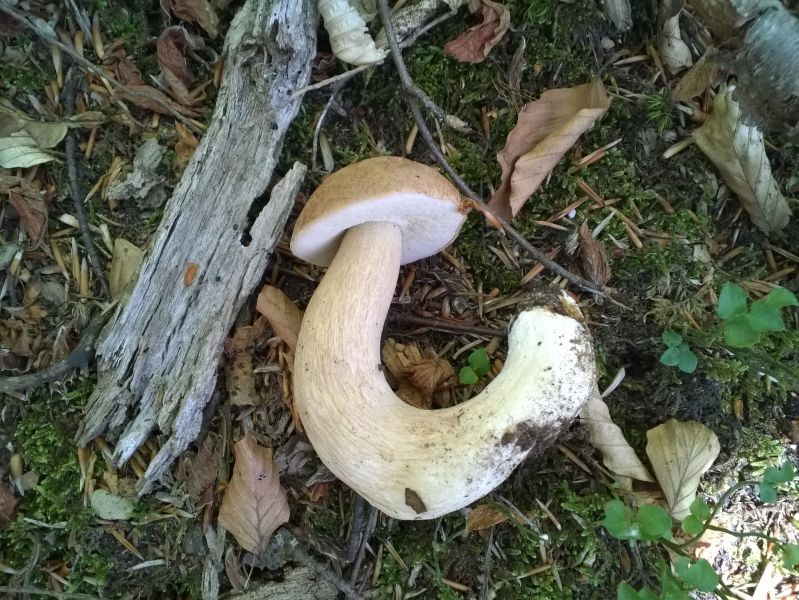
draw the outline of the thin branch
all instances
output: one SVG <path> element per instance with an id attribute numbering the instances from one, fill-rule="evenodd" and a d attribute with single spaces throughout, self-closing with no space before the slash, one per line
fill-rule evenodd
<path id="1" fill-rule="evenodd" d="M 506 221 L 494 213 L 453 169 L 441 152 L 424 120 L 417 100 L 418 96 L 413 90 L 418 88 L 413 82 L 402 58 L 390 16 L 390 11 L 386 0 L 378 0 L 377 4 L 381 15 L 392 56 L 404 90 L 410 94 L 406 98 L 420 133 L 438 163 L 464 195 L 490 220 L 497 224 L 533 257 L 548 269 L 582 289 L 608 299 L 617 304 L 619 304 L 607 295 L 607 288 L 595 284 L 569 271 L 548 257 L 545 253 L 531 245 L 521 233 L 516 230 Z"/>
<path id="2" fill-rule="evenodd" d="M 85 10 L 78 6 L 76 0 L 66 0 L 72 10 L 77 23 L 81 29 L 87 42 L 92 39 L 92 30 Z"/>
<path id="3" fill-rule="evenodd" d="M 106 318 L 102 314 L 95 317 L 86 327 L 76 348 L 63 360 L 37 372 L 16 376 L 0 377 L 0 393 L 18 390 L 31 389 L 62 378 L 74 369 L 85 368 L 94 356 L 95 352 L 95 344 Z"/>
<path id="4" fill-rule="evenodd" d="M 433 317 L 423 317 L 416 315 L 403 313 L 396 311 L 391 311 L 388 316 L 387 320 L 393 322 L 414 325 L 440 331 L 444 331 L 452 333 L 464 333 L 482 336 L 501 337 L 507 336 L 507 331 L 493 328 L 475 325 Z"/>
<path id="5" fill-rule="evenodd" d="M 13 18 L 39 37 L 46 45 L 58 47 L 62 52 L 68 56 L 78 65 L 102 80 L 107 81 L 111 86 L 120 90 L 130 97 L 143 97 L 163 107 L 171 116 L 180 121 L 195 133 L 200 134 L 205 133 L 192 122 L 192 121 L 182 114 L 170 103 L 157 96 L 149 94 L 141 90 L 134 89 L 116 80 L 99 67 L 76 52 L 73 48 L 57 39 L 46 30 L 31 21 L 22 13 L 0 0 L 0 12 L 4 13 Z"/>
<path id="6" fill-rule="evenodd" d="M 74 130 L 69 130 L 66 135 L 65 143 L 66 147 L 66 160 L 70 191 L 86 252 L 96 278 L 99 282 L 103 295 L 107 298 L 111 298 L 110 288 L 101 262 L 94 246 L 94 240 L 90 228 L 83 198 L 80 189 L 77 173 L 77 137 Z M 81 75 L 77 69 L 73 68 L 68 71 L 63 100 L 67 116 L 72 116 L 75 112 L 75 100 Z"/>

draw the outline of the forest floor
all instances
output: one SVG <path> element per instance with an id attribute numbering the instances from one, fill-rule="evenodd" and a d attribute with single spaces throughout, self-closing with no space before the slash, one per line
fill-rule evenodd
<path id="1" fill-rule="evenodd" d="M 693 144 L 666 160 L 661 154 L 700 125 L 669 96 L 677 79 L 662 69 L 648 49 L 656 35 L 656 9 L 634 9 L 632 31 L 620 36 L 593 0 L 528 0 L 510 3 L 511 28 L 481 64 L 461 63 L 445 55 L 441 47 L 475 22 L 464 9 L 416 42 L 404 55 L 411 75 L 443 110 L 464 120 L 475 132 L 434 131 L 454 168 L 481 197 L 488 198 L 501 177 L 497 157 L 522 105 L 548 91 L 601 79 L 611 99 L 609 110 L 564 158 L 512 223 L 536 246 L 577 272 L 580 260 L 567 251 L 580 223 L 596 228 L 614 209 L 625 218 L 611 218 L 596 237 L 608 254 L 614 296 L 626 309 L 565 285 L 474 212 L 447 253 L 403 267 L 385 337 L 426 357 L 446 358 L 458 373 L 474 348 L 486 348 L 493 362 L 504 358 L 503 339 L 468 331 L 469 326 L 505 330 L 519 303 L 540 283 L 566 286 L 580 303 L 596 343 L 601 390 L 624 377 L 607 399 L 611 415 L 640 457 L 645 457 L 646 431 L 672 418 L 703 423 L 718 436 L 722 452 L 701 482 L 700 494 L 711 501 L 739 480 L 758 479 L 766 468 L 794 459 L 799 435 L 799 333 L 795 308 L 784 331 L 771 333 L 754 348 L 733 352 L 721 342 L 715 302 L 725 282 L 738 283 L 755 299 L 775 284 L 799 290 L 799 220 L 770 240 L 753 226 L 706 157 Z M 126 495 L 159 444 L 157 435 L 122 470 L 109 467 L 112 440 L 99 440 L 80 452 L 73 439 L 93 382 L 90 371 L 41 389 L 3 395 L 0 415 L 0 477 L 15 503 L 0 498 L 0 587 L 107 598 L 199 598 L 208 550 L 205 539 L 232 468 L 232 444 L 246 428 L 274 449 L 289 496 L 292 523 L 306 533 L 312 554 L 349 581 L 353 565 L 345 559 L 356 519 L 352 492 L 325 473 L 304 437 L 292 426 L 279 340 L 263 330 L 251 343 L 250 388 L 256 400 L 248 405 L 233 404 L 223 376 L 200 441 L 159 488 L 139 500 L 132 514 L 121 520 L 99 519 L 88 503 L 91 488 Z M 548 452 L 527 462 L 482 502 L 506 511 L 501 523 L 466 534 L 467 510 L 426 522 L 399 522 L 374 513 L 373 532 L 353 582 L 363 591 L 377 590 L 380 598 L 611 598 L 620 580 L 655 587 L 667 554 L 656 544 L 615 539 L 602 525 L 607 501 L 624 496 L 577 422 Z M 0 366 L 9 372 L 36 371 L 73 346 L 97 302 L 80 294 L 80 233 L 58 215 L 73 213 L 62 154 L 58 161 L 0 173 L 22 177 L 47 193 L 42 244 L 24 243 L 19 215 L 3 197 L 0 206 L 0 251 L 5 281 L 0 299 Z M 170 119 L 128 103 L 129 118 L 110 118 L 93 133 L 79 128 L 81 190 L 98 189 L 87 203 L 91 223 L 145 250 L 195 142 Z M 344 83 L 308 92 L 286 139 L 277 173 L 282 176 L 296 160 L 308 165 L 304 198 L 324 179 L 331 160 L 335 168 L 375 155 L 401 155 L 433 165 L 434 160 L 420 139 L 407 143 L 414 125 L 393 66 L 387 63 Z M 91 0 L 86 6 L 100 14 L 99 34 L 149 80 L 159 73 L 155 39 L 173 23 L 154 1 Z M 64 114 L 47 89 L 55 78 L 51 52 L 19 30 L 0 42 L 0 90 L 16 108 L 32 116 Z M 797 597 L 797 580 L 772 561 L 767 541 L 707 536 L 700 550 L 740 598 L 756 597 L 758 583 L 779 598 Z M 799 503 L 795 484 L 774 504 L 762 504 L 752 486 L 738 491 L 718 516 L 728 529 L 758 531 L 795 542 Z M 291 221 L 265 278 L 303 309 L 323 272 L 293 259 L 288 249 Z M 222 592 L 283 577 L 290 565 L 261 563 L 228 538 L 220 579 Z M 166 149 L 151 176 L 157 193 L 112 202 L 106 192 L 112 180 L 124 177 L 141 145 L 154 139 Z M 218 35 L 190 63 L 204 89 L 196 122 L 207 124 L 214 102 L 213 63 L 236 3 L 221 13 Z M 799 191 L 797 147 L 773 133 L 767 137 L 773 174 L 789 197 Z M 691 374 L 660 363 L 666 330 L 678 331 L 699 359 Z M 456 385 L 432 398 L 436 406 L 462 401 L 486 383 Z M 317 82 L 345 70 L 326 53 L 320 53 L 313 75 Z M 91 110 L 116 111 L 100 89 L 88 95 Z M 431 319 L 456 318 L 468 330 L 448 332 Z M 252 300 L 236 326 L 259 325 Z M 614 142 L 599 159 L 584 167 L 579 159 Z M 110 263 L 114 245 L 105 248 L 97 235 L 104 262 Z M 211 470 L 211 480 L 198 483 L 200 469 Z M 15 491 L 15 456 L 23 465 Z M 324 113 L 319 143 L 313 136 Z M 60 26 L 74 24 L 66 11 Z M 687 37 L 698 26 L 686 23 Z M 695 106 L 707 109 L 706 95 Z"/>

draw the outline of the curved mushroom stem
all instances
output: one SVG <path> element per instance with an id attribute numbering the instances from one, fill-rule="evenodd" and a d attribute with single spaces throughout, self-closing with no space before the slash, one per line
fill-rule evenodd
<path id="1" fill-rule="evenodd" d="M 362 224 L 346 231 L 337 254 L 306 309 L 297 345 L 294 369 L 295 402 L 304 427 L 318 455 L 333 473 L 387 515 L 401 519 L 430 519 L 467 505 L 498 486 L 530 452 L 547 446 L 578 413 L 594 385 L 594 355 L 586 329 L 576 320 L 540 307 L 525 311 L 516 318 L 509 336 L 508 358 L 501 373 L 480 394 L 460 405 L 430 412 L 407 405 L 395 395 L 386 381 L 380 365 L 381 334 L 399 273 L 402 242 L 399 226 L 384 222 Z"/>

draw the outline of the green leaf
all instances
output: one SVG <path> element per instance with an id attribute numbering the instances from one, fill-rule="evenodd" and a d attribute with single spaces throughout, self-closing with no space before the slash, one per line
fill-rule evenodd
<path id="1" fill-rule="evenodd" d="M 633 521 L 630 509 L 620 500 L 614 500 L 609 502 L 605 506 L 605 517 L 602 522 L 603 525 L 612 536 L 621 539 L 641 539 L 641 533 L 639 525 Z"/>
<path id="2" fill-rule="evenodd" d="M 620 582 L 617 588 L 617 600 L 640 600 L 639 593 L 630 585 L 626 582 Z"/>
<path id="3" fill-rule="evenodd" d="M 789 570 L 796 570 L 799 565 L 799 545 L 795 544 L 783 544 L 781 547 L 783 559 L 783 567 Z"/>
<path id="4" fill-rule="evenodd" d="M 780 309 L 786 306 L 795 306 L 799 305 L 799 299 L 790 291 L 781 287 L 775 287 L 766 297 L 764 301 L 775 307 Z"/>
<path id="5" fill-rule="evenodd" d="M 675 563 L 675 571 L 680 579 L 691 587 L 700 591 L 707 592 L 711 592 L 715 590 L 719 583 L 719 576 L 707 560 L 703 559 L 699 559 L 693 565 L 687 557 L 679 557 Z"/>
<path id="6" fill-rule="evenodd" d="M 485 349 L 480 348 L 470 353 L 468 359 L 468 363 L 479 377 L 486 375 L 490 369 L 490 363 L 488 355 Z"/>
<path id="7" fill-rule="evenodd" d="M 736 348 L 750 347 L 756 344 L 760 338 L 760 332 L 754 329 L 749 322 L 748 315 L 744 314 L 733 317 L 725 323 L 724 330 L 724 337 L 725 343 L 730 346 Z"/>
<path id="8" fill-rule="evenodd" d="M 459 379 L 461 384 L 468 385 L 474 384 L 478 382 L 479 378 L 478 376 L 472 368 L 472 367 L 467 366 L 462 368 L 459 374 Z"/>
<path id="9" fill-rule="evenodd" d="M 717 307 L 717 314 L 719 318 L 726 320 L 737 315 L 745 314 L 747 307 L 747 296 L 745 291 L 739 285 L 727 282 L 724 286 L 719 296 Z"/>
<path id="10" fill-rule="evenodd" d="M 662 588 L 660 598 L 662 600 L 690 600 L 689 594 L 685 591 L 680 583 L 672 577 L 670 573 L 664 572 L 662 575 Z"/>
<path id="11" fill-rule="evenodd" d="M 677 347 L 681 344 L 683 339 L 682 336 L 672 330 L 667 330 L 662 333 L 662 340 L 668 348 L 673 348 Z"/>
<path id="12" fill-rule="evenodd" d="M 671 347 L 666 350 L 660 358 L 661 363 L 667 366 L 676 366 L 680 363 L 681 355 L 679 348 Z"/>
<path id="13" fill-rule="evenodd" d="M 781 331 L 785 330 L 785 325 L 779 308 L 766 302 L 764 298 L 752 304 L 749 315 L 749 322 L 753 329 L 760 332 L 769 331 Z"/>
<path id="14" fill-rule="evenodd" d="M 686 533 L 693 536 L 700 534 L 704 529 L 704 524 L 700 519 L 693 515 L 690 515 L 684 519 L 681 526 L 682 530 Z"/>
<path id="15" fill-rule="evenodd" d="M 638 511 L 635 519 L 640 525 L 642 539 L 655 540 L 665 537 L 669 537 L 673 524 L 671 518 L 665 510 L 660 506 L 651 504 L 642 506 Z"/>
<path id="16" fill-rule="evenodd" d="M 698 362 L 697 356 L 691 351 L 686 343 L 682 343 L 678 349 L 680 353 L 678 367 L 682 371 L 686 373 L 693 373 L 696 369 Z"/>
<path id="17" fill-rule="evenodd" d="M 690 513 L 698 519 L 703 521 L 709 518 L 711 514 L 711 509 L 702 498 L 696 497 L 689 507 Z"/>
<path id="18" fill-rule="evenodd" d="M 658 596 L 647 587 L 643 587 L 640 591 L 636 591 L 631 585 L 626 582 L 622 582 L 618 585 L 617 592 L 617 600 L 658 600 Z"/>
<path id="19" fill-rule="evenodd" d="M 774 486 L 767 483 L 761 483 L 759 487 L 759 494 L 760 498 L 763 503 L 771 504 L 776 503 L 777 499 L 777 494 L 776 489 Z"/>
<path id="20" fill-rule="evenodd" d="M 792 463 L 786 462 L 778 468 L 774 467 L 770 467 L 765 470 L 762 480 L 765 484 L 775 485 L 790 482 L 796 477 L 797 473 L 795 468 Z"/>

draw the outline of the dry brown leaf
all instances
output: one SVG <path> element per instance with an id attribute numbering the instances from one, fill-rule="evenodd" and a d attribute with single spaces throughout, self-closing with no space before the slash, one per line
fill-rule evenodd
<path id="1" fill-rule="evenodd" d="M 136 66 L 124 52 L 124 47 L 120 47 L 116 52 L 105 56 L 104 61 L 104 65 L 113 71 L 116 79 L 124 85 L 137 86 L 144 86 L 145 84 L 140 71 Z"/>
<path id="2" fill-rule="evenodd" d="M 690 514 L 689 507 L 695 498 L 700 478 L 711 466 L 719 454 L 720 446 L 716 434 L 699 422 L 682 422 L 671 419 L 665 423 L 648 431 L 646 452 L 658 482 L 666 497 L 671 516 L 680 521 Z"/>
<path id="3" fill-rule="evenodd" d="M 719 72 L 719 68 L 716 59 L 717 52 L 715 48 L 709 47 L 702 56 L 681 78 L 675 87 L 672 94 L 675 100 L 686 102 L 702 94 L 715 82 Z"/>
<path id="4" fill-rule="evenodd" d="M 756 127 L 745 124 L 738 103 L 733 98 L 734 85 L 719 91 L 715 98 L 712 113 L 706 122 L 693 133 L 694 141 L 719 170 L 725 182 L 736 194 L 755 225 L 765 233 L 777 232 L 787 225 L 791 215 L 791 211 L 772 174 L 762 134 Z"/>
<path id="5" fill-rule="evenodd" d="M 190 452 L 181 463 L 179 471 L 179 479 L 185 483 L 190 497 L 196 507 L 201 508 L 213 501 L 213 485 L 216 480 L 219 465 L 216 448 L 219 438 L 216 434 L 209 433 L 204 440 L 197 452 Z"/>
<path id="6" fill-rule="evenodd" d="M 469 4 L 469 8 L 472 13 L 480 11 L 483 19 L 481 23 L 472 27 L 453 40 L 446 43 L 443 48 L 445 53 L 462 62 L 477 63 L 482 62 L 500 41 L 510 26 L 510 11 L 505 5 L 489 0 L 472 0 Z"/>
<path id="7" fill-rule="evenodd" d="M 273 286 L 265 285 L 257 297 L 256 309 L 267 319 L 275 334 L 283 340 L 289 347 L 293 351 L 296 346 L 298 336 L 303 316 L 303 312 L 279 289 Z"/>
<path id="8" fill-rule="evenodd" d="M 679 18 L 682 8 L 683 0 L 662 0 L 660 7 L 660 29 L 658 37 L 658 48 L 662 60 L 672 73 L 676 72 L 685 67 L 691 66 L 693 62 L 690 50 L 682 39 L 679 24 Z"/>
<path id="9" fill-rule="evenodd" d="M 280 484 L 277 469 L 272 457 L 272 450 L 258 445 L 253 436 L 249 433 L 234 445 L 235 462 L 233 475 L 224 495 L 219 514 L 219 523 L 235 537 L 240 546 L 258 556 L 263 553 L 272 535 L 277 528 L 288 521 L 290 513 L 285 491 Z"/>
<path id="10" fill-rule="evenodd" d="M 225 367 L 226 386 L 231 404 L 238 406 L 251 406 L 257 404 L 258 400 L 255 388 L 255 379 L 253 371 L 253 364 L 252 355 L 248 352 L 242 352 L 236 354 L 229 359 Z"/>
<path id="11" fill-rule="evenodd" d="M 620 428 L 612 420 L 609 413 L 608 407 L 602 398 L 596 385 L 580 415 L 580 419 L 586 426 L 590 443 L 601 452 L 605 466 L 613 472 L 624 477 L 630 477 L 639 481 L 654 482 L 653 478 L 626 439 Z"/>
<path id="12" fill-rule="evenodd" d="M 417 363 L 410 365 L 408 369 L 407 378 L 412 385 L 426 395 L 431 396 L 436 392 L 447 387 L 453 386 L 456 382 L 456 377 L 455 372 L 451 364 L 446 359 L 424 359 Z"/>
<path id="13" fill-rule="evenodd" d="M 586 278 L 600 286 L 604 286 L 610 278 L 611 272 L 606 253 L 604 247 L 593 237 L 592 232 L 585 222 L 579 228 L 580 247 L 579 245 L 579 256 L 581 263 L 582 270 Z"/>
<path id="14" fill-rule="evenodd" d="M 167 107 L 171 107 L 177 112 L 189 117 L 197 117 L 201 114 L 199 111 L 177 104 L 159 90 L 147 85 L 129 85 L 124 89 L 115 89 L 112 95 L 115 99 L 126 100 L 142 108 L 161 114 L 167 115 L 171 114 Z"/>
<path id="15" fill-rule="evenodd" d="M 166 3 L 174 16 L 179 18 L 197 24 L 209 34 L 212 38 L 216 38 L 218 34 L 218 17 L 214 9 L 209 0 L 161 0 L 160 3 L 163 10 L 168 13 Z"/>
<path id="16" fill-rule="evenodd" d="M 237 327 L 232 336 L 226 339 L 224 345 L 225 351 L 229 354 L 246 351 L 250 351 L 266 339 L 267 323 L 266 318 L 261 316 L 256 319 L 252 325 Z"/>
<path id="17" fill-rule="evenodd" d="M 165 79 L 176 97 L 185 104 L 192 104 L 189 89 L 195 80 L 189 69 L 184 54 L 186 47 L 193 47 L 193 43 L 188 32 L 182 26 L 171 26 L 164 30 L 159 37 L 157 43 L 157 59 Z"/>
<path id="18" fill-rule="evenodd" d="M 176 121 L 175 125 L 179 138 L 175 146 L 176 158 L 176 162 L 179 168 L 185 168 L 199 144 L 199 141 L 189 128 L 184 126 L 180 123 Z"/>
<path id="19" fill-rule="evenodd" d="M 483 530 L 504 522 L 508 520 L 508 513 L 491 504 L 482 504 L 475 507 L 467 516 L 464 534 L 468 534 L 473 531 Z"/>
<path id="20" fill-rule="evenodd" d="M 501 183 L 488 205 L 500 216 L 507 220 L 515 216 L 527 200 L 538 188 L 561 158 L 584 132 L 590 128 L 608 109 L 609 102 L 601 81 L 597 79 L 589 83 L 571 88 L 555 89 L 545 92 L 539 100 L 526 104 L 518 115 L 517 124 L 508 136 L 504 148 L 496 155 L 502 169 Z"/>
<path id="21" fill-rule="evenodd" d="M 8 195 L 9 203 L 12 205 L 19 215 L 21 227 L 28 236 L 33 246 L 38 245 L 40 241 L 44 238 L 47 232 L 47 224 L 48 212 L 46 204 L 40 195 L 23 195 L 9 190 Z"/>
<path id="22" fill-rule="evenodd" d="M 116 238 L 114 241 L 113 255 L 109 275 L 109 285 L 111 296 L 115 299 L 119 298 L 136 275 L 143 259 L 143 251 L 128 241 L 123 238 Z"/>
<path id="23" fill-rule="evenodd" d="M 15 519 L 15 511 L 16 499 L 14 495 L 4 484 L 0 484 L 0 531 L 7 529 Z"/>

